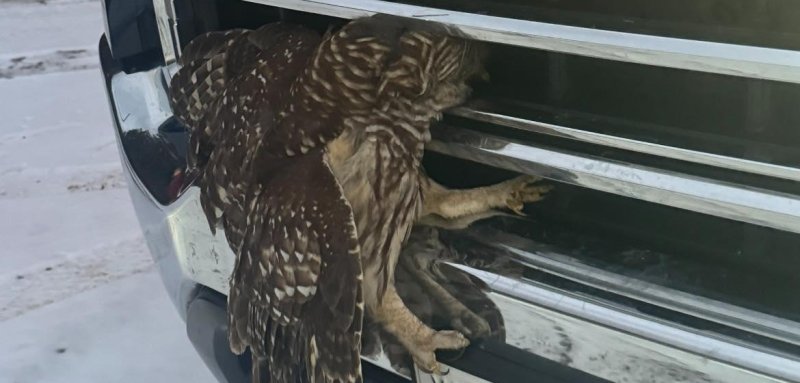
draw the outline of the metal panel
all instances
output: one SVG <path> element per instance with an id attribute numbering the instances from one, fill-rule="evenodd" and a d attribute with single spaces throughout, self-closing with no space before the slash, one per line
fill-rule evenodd
<path id="1" fill-rule="evenodd" d="M 795 51 L 664 37 L 577 27 L 467 13 L 374 0 L 246 0 L 251 2 L 289 9 L 350 19 L 383 13 L 436 22 L 456 28 L 471 38 L 492 42 L 618 61 L 761 79 L 800 83 L 800 52 Z"/>
<path id="2" fill-rule="evenodd" d="M 448 112 L 454 115 L 513 128 L 599 145 L 700 164 L 738 171 L 796 181 L 800 181 L 800 169 L 749 160 L 663 145 L 619 137 L 530 120 L 463 107 L 459 107 Z"/>

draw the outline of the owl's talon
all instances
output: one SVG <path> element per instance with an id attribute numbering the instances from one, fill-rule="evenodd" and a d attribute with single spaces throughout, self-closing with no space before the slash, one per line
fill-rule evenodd
<path id="1" fill-rule="evenodd" d="M 434 374 L 440 374 L 441 370 L 440 366 L 435 357 L 434 351 L 439 350 L 456 350 L 465 348 L 470 344 L 469 340 L 462 334 L 457 331 L 435 331 L 426 344 L 409 348 L 415 364 L 424 372 Z"/>
<path id="2" fill-rule="evenodd" d="M 523 175 L 502 183 L 498 185 L 499 191 L 504 195 L 506 208 L 521 216 L 526 216 L 523 209 L 525 203 L 537 202 L 543 200 L 546 194 L 554 188 L 552 185 L 541 185 L 536 183 L 542 180 L 542 178 L 528 175 Z"/>
<path id="3" fill-rule="evenodd" d="M 465 310 L 460 313 L 455 315 L 450 324 L 465 335 L 470 339 L 479 339 L 487 337 L 491 334 L 491 328 L 488 322 L 483 318 L 468 310 Z"/>
<path id="4" fill-rule="evenodd" d="M 520 216 L 526 216 L 526 215 L 523 211 L 524 204 L 523 204 L 516 199 L 511 198 L 507 200 L 506 203 L 507 208 L 516 214 Z"/>

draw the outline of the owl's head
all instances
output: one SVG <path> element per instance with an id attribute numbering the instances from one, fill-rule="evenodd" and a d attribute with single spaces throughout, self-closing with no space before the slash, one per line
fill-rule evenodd
<path id="1" fill-rule="evenodd" d="M 470 92 L 469 81 L 477 77 L 485 77 L 484 61 L 487 55 L 486 46 L 478 42 L 442 33 L 412 29 L 403 34 L 400 38 L 395 52 L 382 76 L 379 92 L 383 97 L 409 99 L 415 101 L 425 100 L 432 103 L 436 109 L 441 110 L 463 102 Z"/>
<path id="2" fill-rule="evenodd" d="M 476 78 L 488 80 L 488 74 L 485 68 L 485 62 L 488 55 L 488 48 L 486 44 L 476 41 L 456 37 L 439 35 L 436 40 L 437 45 L 433 53 L 432 77 L 431 81 L 435 83 L 465 83 Z"/>

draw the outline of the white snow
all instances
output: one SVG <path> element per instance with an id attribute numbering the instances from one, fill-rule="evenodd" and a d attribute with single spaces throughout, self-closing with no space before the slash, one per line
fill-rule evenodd
<path id="1" fill-rule="evenodd" d="M 211 382 L 215 381 L 188 341 L 184 326 L 164 291 L 141 235 L 122 174 L 106 99 L 96 59 L 96 44 L 103 29 L 101 5 L 96 1 L 66 0 L 44 1 L 0 0 L 0 383 L 77 382 Z"/>
<path id="2" fill-rule="evenodd" d="M 96 47 L 98 40 L 104 29 L 102 17 L 102 7 L 99 1 L 87 2 L 61 2 L 44 4 L 34 0 L 13 2 L 0 2 L 0 27 L 3 33 L 0 39 L 0 54 L 15 53 L 23 54 L 36 51 Z"/>

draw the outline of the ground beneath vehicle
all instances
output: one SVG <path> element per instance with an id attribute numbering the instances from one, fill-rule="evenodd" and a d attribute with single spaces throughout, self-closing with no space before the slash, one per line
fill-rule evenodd
<path id="1" fill-rule="evenodd" d="M 257 26 L 276 19 L 297 22 L 322 30 L 343 20 L 376 12 L 423 18 L 454 25 L 467 34 L 492 43 L 491 84 L 477 90 L 472 103 L 452 111 L 436 129 L 425 164 L 432 176 L 451 187 L 465 187 L 492 183 L 518 172 L 545 176 L 559 185 L 549 201 L 529 207 L 529 218 L 500 217 L 440 236 L 457 256 L 441 266 L 475 283 L 501 319 L 504 337 L 484 342 L 456 360 L 441 356 L 453 367 L 451 380 L 523 381 L 533 376 L 549 376 L 554 381 L 576 381 L 597 376 L 614 381 L 660 381 L 761 382 L 800 381 L 800 307 L 796 298 L 800 221 L 798 134 L 799 111 L 793 106 L 800 97 L 800 57 L 796 25 L 785 22 L 785 15 L 798 13 L 797 7 L 780 1 L 728 6 L 714 0 L 645 8 L 632 1 L 605 7 L 570 1 L 523 5 L 511 1 L 451 3 L 446 1 L 418 1 L 423 7 L 393 1 L 156 1 L 154 10 L 160 35 L 137 18 L 143 49 L 133 54 L 115 51 L 113 22 L 109 24 L 110 50 L 101 42 L 103 64 L 118 124 L 123 156 L 128 162 L 139 217 L 168 287 L 186 317 L 192 339 L 221 377 L 240 361 L 226 354 L 222 308 L 233 258 L 223 238 L 210 236 L 193 189 L 175 199 L 166 192 L 175 170 L 182 168 L 186 133 L 171 117 L 164 85 L 182 45 L 202 31 Z M 388 368 L 390 361 L 379 354 L 366 359 Z M 244 377 L 229 375 L 230 382 Z"/>

